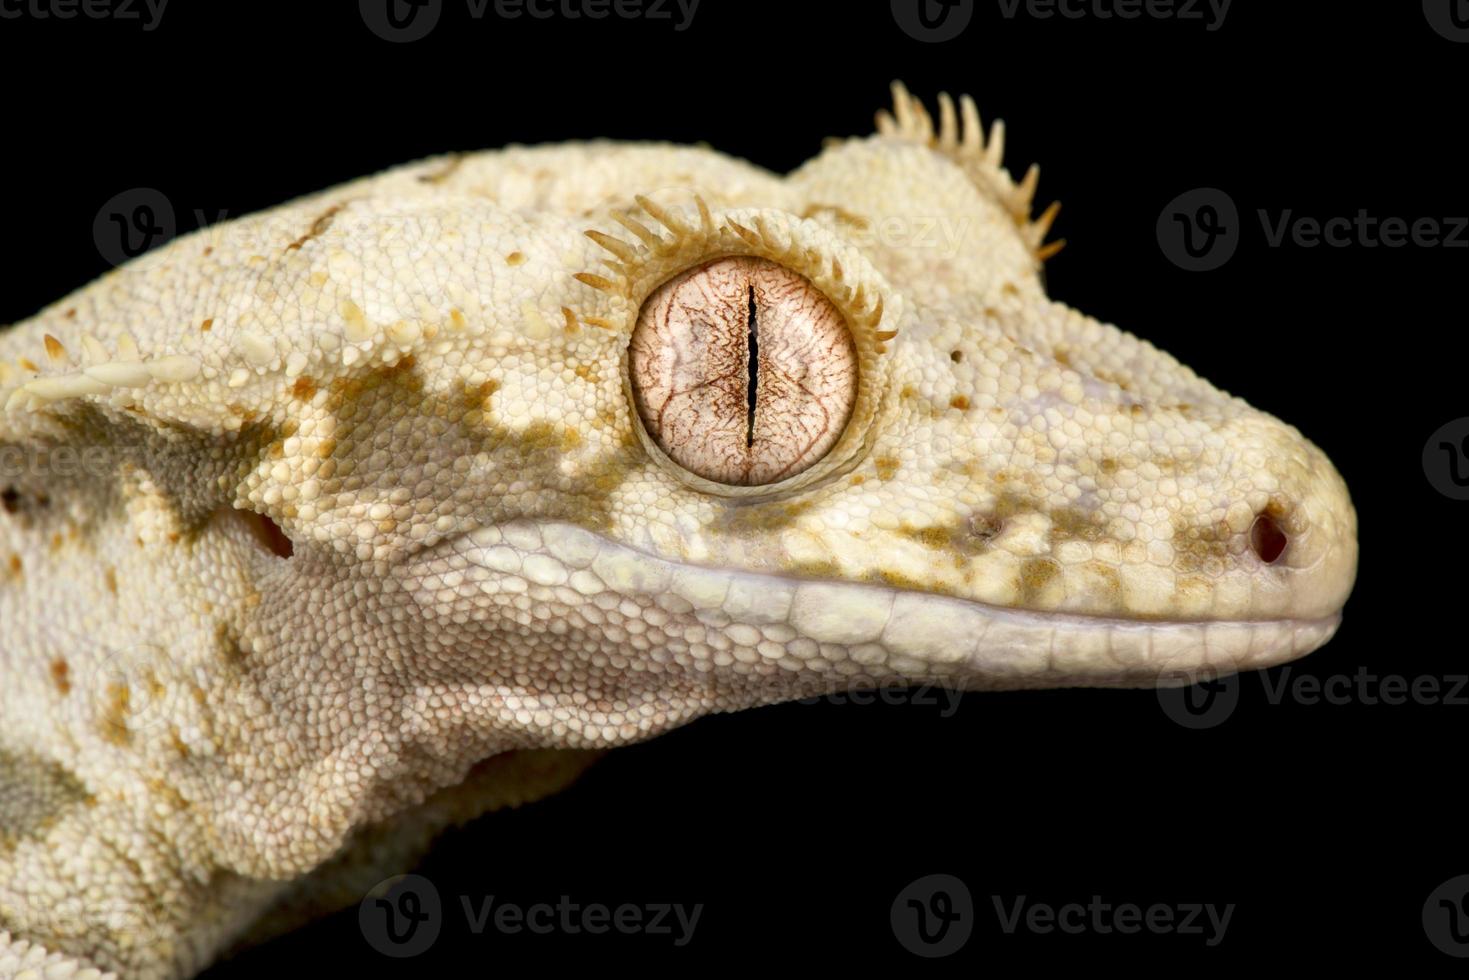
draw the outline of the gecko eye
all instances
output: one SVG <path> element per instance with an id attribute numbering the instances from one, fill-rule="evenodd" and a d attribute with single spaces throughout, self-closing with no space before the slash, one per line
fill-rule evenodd
<path id="1" fill-rule="evenodd" d="M 645 301 L 630 343 L 631 386 L 638 411 L 651 437 L 672 460 L 698 476 L 727 485 L 760 486 L 791 477 L 820 460 L 839 439 L 852 413 L 857 393 L 859 355 L 844 317 L 819 289 L 802 276 L 766 259 L 728 256 L 693 268 L 664 283 Z"/>

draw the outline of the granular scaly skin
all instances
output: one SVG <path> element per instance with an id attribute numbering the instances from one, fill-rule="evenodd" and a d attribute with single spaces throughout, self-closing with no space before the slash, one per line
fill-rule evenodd
<path id="1" fill-rule="evenodd" d="M 1033 174 L 1017 184 L 1001 167 L 998 126 L 985 138 L 971 103 L 942 100 L 937 121 L 900 89 L 876 137 L 838 142 L 785 178 L 701 148 L 600 143 L 518 148 L 411 164 L 184 238 L 119 269 L 0 336 L 0 975 L 51 964 L 143 977 L 189 976 L 228 948 L 353 897 L 408 862 L 439 826 L 555 791 L 602 750 L 649 737 L 704 714 L 905 678 L 977 689 L 1174 684 L 1193 671 L 1265 667 L 1308 652 L 1331 637 L 1355 573 L 1355 518 L 1342 482 L 1324 455 L 1292 428 L 1223 393 L 1144 341 L 1047 300 L 1038 274 L 1052 213 L 1030 219 Z M 727 255 L 770 261 L 802 277 L 847 320 L 858 378 L 846 428 L 825 455 L 774 485 L 719 485 L 679 467 L 642 424 L 628 380 L 628 346 L 645 300 L 670 279 Z"/>

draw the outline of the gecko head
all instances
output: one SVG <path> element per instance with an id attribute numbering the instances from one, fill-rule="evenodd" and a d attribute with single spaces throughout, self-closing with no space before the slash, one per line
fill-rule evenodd
<path id="1" fill-rule="evenodd" d="M 602 747 L 647 737 L 700 715 L 881 682 L 935 682 L 971 689 L 1176 683 L 1179 677 L 1272 665 L 1315 649 L 1332 635 L 1356 570 L 1355 516 L 1342 481 L 1322 452 L 1287 425 L 1218 390 L 1148 343 L 1048 300 L 1039 273 L 1053 210 L 1031 219 L 1034 171 L 1016 183 L 1000 165 L 1001 127 L 984 134 L 972 102 L 941 100 L 938 124 L 901 90 L 877 137 L 839 142 L 784 179 L 705 149 L 601 143 L 522 149 L 412 166 L 175 241 L 8 334 L 39 347 L 0 372 L 7 445 L 103 444 L 107 479 L 75 491 L 7 476 L 2 526 L 57 542 L 46 560 L 70 562 L 62 520 L 98 513 L 66 574 L 106 599 L 141 689 L 188 692 L 148 749 L 172 764 L 213 752 L 206 730 L 278 747 L 217 813 L 219 846 L 253 876 L 309 867 L 339 846 L 347 831 L 461 780 L 475 762 L 508 749 Z M 194 305 L 142 344 L 123 332 L 113 359 L 84 323 L 153 325 L 182 295 Z M 312 820 L 265 842 L 249 815 L 277 812 L 281 798 Z M 235 787 L 232 769 L 208 781 Z"/>
<path id="2" fill-rule="evenodd" d="M 594 144 L 577 178 L 549 187 L 500 186 L 342 209 L 325 237 L 319 280 L 337 288 L 345 241 L 369 236 L 385 270 L 431 244 L 476 241 L 457 263 L 420 262 L 409 293 L 375 285 L 403 277 L 360 269 L 340 280 L 347 341 L 365 350 L 357 369 L 303 393 L 290 446 L 246 480 L 240 495 L 302 545 L 301 574 L 354 591 L 374 622 L 390 623 L 395 656 L 418 685 L 449 685 L 498 737 L 510 728 L 534 744 L 604 745 L 646 736 L 696 715 L 856 685 L 911 679 L 978 688 L 1175 683 L 1177 677 L 1271 665 L 1308 652 L 1332 636 L 1356 569 L 1355 517 L 1342 481 L 1323 454 L 1292 428 L 1215 388 L 1148 343 L 1047 300 L 1039 274 L 1048 217 L 1029 219 L 1034 180 L 1011 181 L 971 109 L 944 101 L 938 127 L 900 91 L 897 119 L 880 118 L 881 135 L 837 144 L 784 180 L 703 150 Z M 541 218 L 518 226 L 507 208 L 534 209 Z"/>

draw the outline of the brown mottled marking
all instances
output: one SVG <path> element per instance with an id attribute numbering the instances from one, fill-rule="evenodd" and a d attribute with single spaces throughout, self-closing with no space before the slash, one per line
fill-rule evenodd
<path id="1" fill-rule="evenodd" d="M 117 576 L 115 568 L 111 566 L 107 566 L 104 571 L 104 580 L 105 586 L 110 594 L 115 595 L 118 593 L 118 585 Z"/>
<path id="2" fill-rule="evenodd" d="M 870 226 L 869 220 L 863 216 L 847 210 L 837 205 L 818 203 L 812 203 L 805 208 L 801 214 L 802 218 L 813 218 L 823 213 L 829 214 L 838 222 L 858 230 L 867 230 Z"/>
<path id="3" fill-rule="evenodd" d="M 955 363 L 960 363 L 963 359 L 963 352 L 957 349 L 950 352 L 951 361 Z"/>
<path id="4" fill-rule="evenodd" d="M 334 205 L 314 220 L 307 233 L 288 245 L 286 251 L 295 251 L 300 249 L 308 242 L 323 234 L 329 227 L 334 217 L 346 206 L 347 202 L 341 202 Z"/>
<path id="5" fill-rule="evenodd" d="M 116 745 L 123 745 L 129 743 L 130 735 L 126 722 L 130 696 L 130 690 L 127 684 L 122 682 L 114 682 L 107 685 L 104 712 L 100 722 L 100 730 L 104 739 Z"/>
<path id="6" fill-rule="evenodd" d="M 956 395 L 950 398 L 950 406 L 961 411 L 966 410 L 970 407 L 969 399 L 963 395 Z"/>
<path id="7" fill-rule="evenodd" d="M 317 389 L 317 384 L 314 378 L 302 375 L 294 382 L 291 391 L 293 397 L 301 401 L 308 401 L 315 396 Z"/>
<path id="8" fill-rule="evenodd" d="M 10 554 L 8 565 L 11 572 L 15 577 L 20 577 L 23 572 L 23 563 L 21 557 L 17 554 Z"/>
<path id="9" fill-rule="evenodd" d="M 202 321 L 199 328 L 201 332 L 210 332 L 214 323 L 214 318 L 207 318 Z"/>
<path id="10" fill-rule="evenodd" d="M 526 260 L 525 255 L 519 251 L 514 251 L 505 256 L 506 264 L 512 267 L 516 267 L 522 265 Z"/>
<path id="11" fill-rule="evenodd" d="M 66 351 L 64 347 L 58 339 L 48 333 L 43 336 L 43 342 L 49 359 L 53 361 L 63 361 L 66 357 Z"/>
<path id="12" fill-rule="evenodd" d="M 0 509 L 3 509 L 5 513 L 13 515 L 19 511 L 20 507 L 20 495 L 14 486 L 8 486 L 2 491 L 0 491 Z"/>
<path id="13" fill-rule="evenodd" d="M 1060 564 L 1053 559 L 1041 557 L 1027 559 L 1020 565 L 1019 580 L 1022 602 L 1027 605 L 1033 605 L 1045 601 L 1045 594 L 1052 583 L 1058 580 L 1062 570 Z"/>
<path id="14" fill-rule="evenodd" d="M 67 309 L 64 314 L 64 317 L 69 320 L 75 318 L 77 311 L 75 307 Z"/>
<path id="15" fill-rule="evenodd" d="M 64 696 L 70 693 L 71 687 L 69 676 L 69 666 L 65 658 L 57 657 L 50 662 L 50 675 L 53 683 L 60 694 Z"/>
<path id="16" fill-rule="evenodd" d="M 874 462 L 878 477 L 883 480 L 890 480 L 895 476 L 899 468 L 899 461 L 891 457 L 875 457 Z"/>
<path id="17" fill-rule="evenodd" d="M 419 183 L 434 184 L 441 183 L 451 176 L 462 164 L 464 158 L 463 154 L 453 154 L 446 165 L 436 172 L 417 175 Z"/>
<path id="18" fill-rule="evenodd" d="M 498 380 L 490 379 L 477 386 L 465 385 L 463 401 L 464 406 L 472 410 L 489 411 L 491 396 L 500 389 Z"/>

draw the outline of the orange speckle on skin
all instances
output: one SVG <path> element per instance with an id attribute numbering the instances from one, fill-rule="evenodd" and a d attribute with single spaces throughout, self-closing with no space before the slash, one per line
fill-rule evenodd
<path id="1" fill-rule="evenodd" d="M 505 256 L 505 260 L 507 264 L 513 267 L 522 265 L 527 260 L 521 251 L 514 251 Z"/>
<path id="2" fill-rule="evenodd" d="M 67 695 L 71 689 L 71 684 L 69 678 L 69 666 L 65 659 L 58 657 L 50 662 L 50 674 L 54 685 L 61 695 Z"/>

